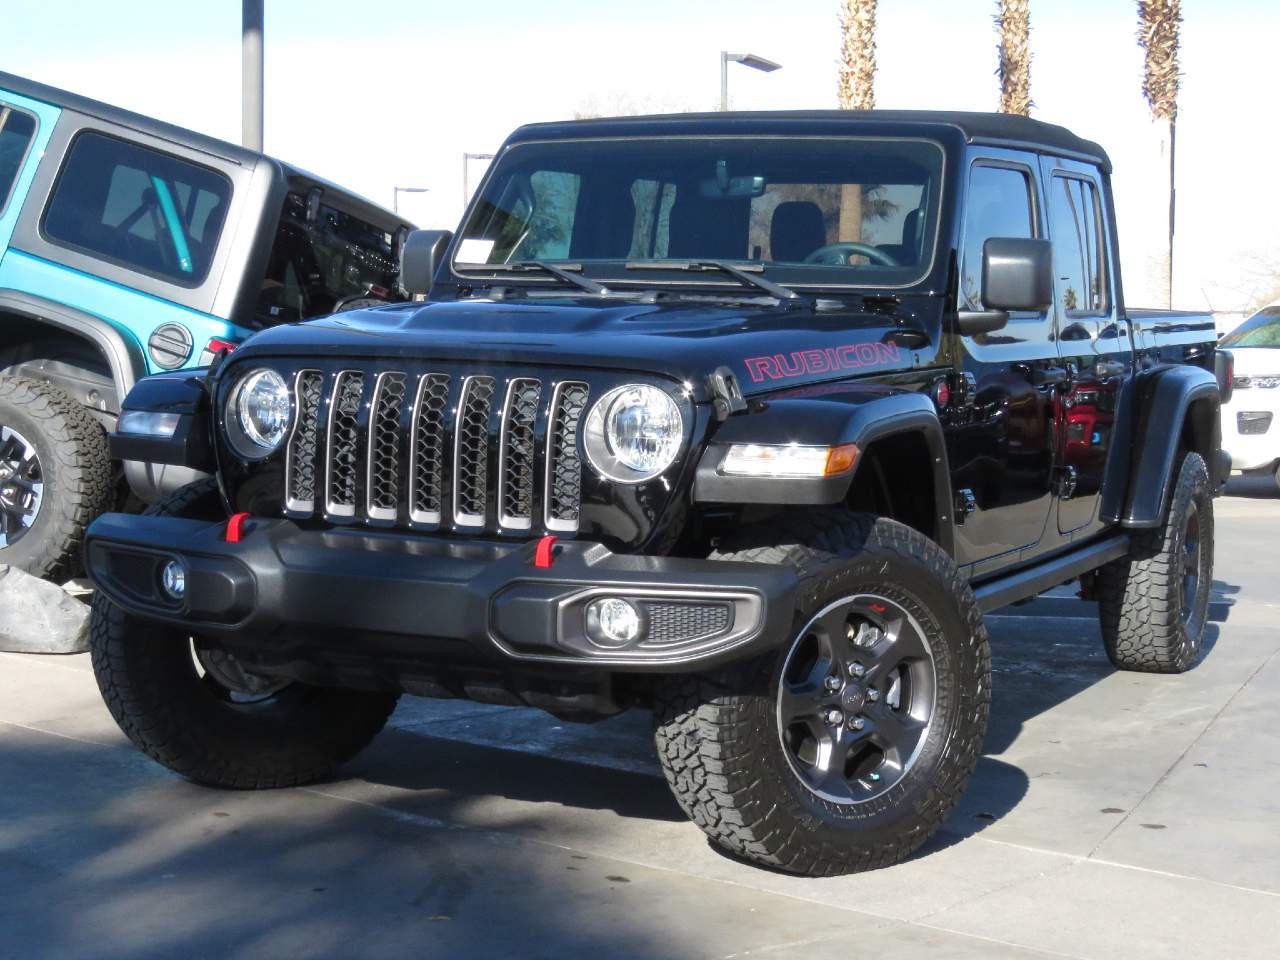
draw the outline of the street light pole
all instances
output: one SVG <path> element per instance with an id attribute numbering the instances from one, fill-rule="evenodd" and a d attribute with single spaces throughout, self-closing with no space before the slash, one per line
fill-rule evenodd
<path id="1" fill-rule="evenodd" d="M 736 62 L 757 70 L 768 73 L 780 69 L 781 65 L 765 58 L 751 53 L 731 53 L 721 50 L 720 59 L 720 112 L 726 112 L 729 108 L 728 85 L 728 63 Z"/>
<path id="2" fill-rule="evenodd" d="M 242 142 L 247 149 L 261 152 L 263 148 L 264 54 L 264 0 L 243 0 L 242 11 Z"/>
<path id="3" fill-rule="evenodd" d="M 490 153 L 477 153 L 463 152 L 463 159 L 462 184 L 463 204 L 464 208 L 470 199 L 469 180 L 469 162 L 472 160 L 492 160 L 495 155 Z"/>
<path id="4" fill-rule="evenodd" d="M 393 186 L 393 212 L 398 215 L 398 200 L 401 193 L 413 194 L 429 192 L 429 188 L 421 187 L 411 187 Z"/>

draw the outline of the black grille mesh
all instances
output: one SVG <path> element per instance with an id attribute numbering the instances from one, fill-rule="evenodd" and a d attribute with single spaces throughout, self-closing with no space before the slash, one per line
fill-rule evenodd
<path id="1" fill-rule="evenodd" d="M 722 603 L 646 602 L 644 606 L 649 625 L 645 645 L 660 645 L 695 641 L 716 636 L 728 631 L 732 624 L 730 606 Z"/>
<path id="2" fill-rule="evenodd" d="M 466 381 L 457 428 L 456 487 L 457 515 L 484 518 L 487 511 L 489 432 L 488 427 L 494 384 L 493 377 L 472 377 Z"/>
<path id="3" fill-rule="evenodd" d="M 535 484 L 535 426 L 541 389 L 540 381 L 532 379 L 515 379 L 510 387 L 508 404 L 504 416 L 504 427 L 506 431 L 505 461 L 503 465 L 502 508 L 503 517 L 518 521 L 531 521 L 532 516 Z"/>
<path id="4" fill-rule="evenodd" d="M 578 451 L 578 432 L 588 395 L 588 385 L 580 382 L 567 382 L 558 390 L 556 407 L 552 414 L 549 442 L 550 471 L 549 475 L 547 517 L 558 524 L 576 526 L 579 519 L 581 491 L 581 463 Z"/>
<path id="5" fill-rule="evenodd" d="M 369 505 L 371 510 L 395 512 L 399 501 L 400 417 L 406 390 L 406 375 L 398 372 L 385 374 L 380 381 L 371 423 L 371 448 L 369 468 Z"/>
<path id="6" fill-rule="evenodd" d="M 330 468 L 328 499 L 330 507 L 355 508 L 356 489 L 360 458 L 357 421 L 364 387 L 364 373 L 347 371 L 339 374 L 332 412 L 329 457 Z"/>
<path id="7" fill-rule="evenodd" d="M 431 518 L 438 520 L 442 511 L 445 411 L 448 398 L 450 379 L 448 375 L 431 372 L 422 378 L 415 420 L 414 478 L 411 505 L 412 516 L 423 519 Z"/>
<path id="8" fill-rule="evenodd" d="M 291 464 L 288 493 L 288 501 L 300 508 L 313 509 L 316 493 L 316 456 L 319 431 L 318 417 L 324 377 L 319 371 L 300 371 L 296 385 L 297 423 L 287 454 Z"/>

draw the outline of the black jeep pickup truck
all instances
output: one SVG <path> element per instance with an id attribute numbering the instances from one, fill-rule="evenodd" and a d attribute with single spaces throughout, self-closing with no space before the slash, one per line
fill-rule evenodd
<path id="1" fill-rule="evenodd" d="M 836 112 L 659 117 L 544 124 L 520 128 L 503 147 L 457 233 L 417 231 L 404 243 L 400 281 L 415 300 L 262 331 L 204 376 L 168 374 L 141 380 L 124 405 L 156 433 L 114 437 L 120 456 L 215 472 L 140 516 L 104 515 L 88 531 L 87 564 L 97 587 L 92 662 L 108 707 L 145 753 L 196 782 L 231 788 L 283 787 L 322 778 L 374 738 L 402 693 L 538 706 L 560 717 L 589 720 L 637 706 L 654 711 L 659 758 L 680 806 L 719 846 L 764 865 L 815 876 L 890 865 L 918 848 L 947 815 L 976 765 L 987 722 L 992 677 L 984 613 L 1076 579 L 1099 605 L 1105 649 L 1119 669 L 1185 672 L 1199 656 L 1212 578 L 1213 496 L 1224 476 L 1217 417 L 1226 370 L 1209 317 L 1125 310 L 1106 153 L 1063 129 L 1022 118 L 979 114 Z"/>

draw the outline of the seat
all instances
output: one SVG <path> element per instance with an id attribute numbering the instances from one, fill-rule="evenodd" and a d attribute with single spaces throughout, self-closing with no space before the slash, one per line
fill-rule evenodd
<path id="1" fill-rule="evenodd" d="M 773 214 L 770 230 L 770 259 L 777 262 L 803 262 L 806 256 L 826 244 L 826 222 L 820 207 L 812 201 L 787 201 L 777 204 Z"/>
<path id="2" fill-rule="evenodd" d="M 880 245 L 882 249 L 901 265 L 909 265 L 917 263 L 920 258 L 920 226 L 923 216 L 923 211 L 919 208 L 909 211 L 904 218 L 902 230 L 902 244 L 887 245 Z"/>

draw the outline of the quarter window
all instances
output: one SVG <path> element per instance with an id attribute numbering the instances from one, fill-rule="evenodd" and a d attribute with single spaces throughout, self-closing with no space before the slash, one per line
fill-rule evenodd
<path id="1" fill-rule="evenodd" d="M 1105 250 L 1101 213 L 1097 193 L 1093 183 L 1079 177 L 1054 175 L 1050 201 L 1053 230 L 1053 244 L 1058 306 L 1064 316 L 1083 316 L 1105 314 L 1108 310 L 1108 291 Z"/>
<path id="2" fill-rule="evenodd" d="M 0 104 L 0 212 L 6 208 L 9 196 L 20 170 L 36 128 L 35 117 Z"/>
<path id="3" fill-rule="evenodd" d="M 231 186 L 226 178 L 213 171 L 166 154 L 97 133 L 82 133 L 73 143 L 46 210 L 43 228 L 48 238 L 110 261 L 187 286 L 198 286 L 207 276 L 229 205 Z"/>
<path id="4" fill-rule="evenodd" d="M 982 310 L 981 291 L 983 252 L 986 241 L 992 238 L 1031 238 L 1035 236 L 1035 222 L 1030 179 L 1026 171 L 1016 168 L 978 164 L 971 171 L 961 264 L 961 297 L 965 309 Z"/>

